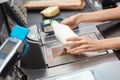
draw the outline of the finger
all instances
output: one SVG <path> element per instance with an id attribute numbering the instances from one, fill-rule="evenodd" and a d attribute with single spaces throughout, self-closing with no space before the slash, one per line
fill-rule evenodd
<path id="1" fill-rule="evenodd" d="M 82 40 L 86 38 L 86 36 L 77 36 L 79 37 L 74 36 L 73 37 L 67 38 L 66 41 L 75 41 Z"/>
<path id="2" fill-rule="evenodd" d="M 80 54 L 84 52 L 84 50 L 82 49 L 80 49 L 78 50 L 70 52 L 72 51 L 68 51 L 69 53 L 74 54 Z"/>
<path id="3" fill-rule="evenodd" d="M 75 47 L 80 46 L 86 43 L 82 40 L 80 41 L 68 41 L 63 45 L 65 46 L 69 46 L 74 47 L 77 46 Z"/>
<path id="4" fill-rule="evenodd" d="M 60 23 L 64 24 L 68 24 L 70 22 L 68 18 L 64 20 Z"/>
<path id="5" fill-rule="evenodd" d="M 85 39 L 81 39 L 77 40 L 77 38 L 73 38 L 75 39 L 66 40 L 65 46 L 66 45 L 78 45 L 87 44 L 87 41 Z"/>
<path id="6" fill-rule="evenodd" d="M 83 52 L 90 52 L 99 51 L 101 49 L 99 49 L 88 47 L 89 48 L 85 48 L 73 49 L 75 50 L 72 49 L 68 51 L 69 53 L 74 54 L 79 54 Z"/>
<path id="7" fill-rule="evenodd" d="M 65 20 L 60 23 L 62 24 L 66 24 L 68 22 Z"/>
<path id="8" fill-rule="evenodd" d="M 68 41 L 63 45 L 71 45 L 80 44 L 80 41 Z"/>
<path id="9" fill-rule="evenodd" d="M 71 52 L 73 54 L 78 54 L 79 52 L 79 54 L 83 52 L 90 52 L 99 51 L 95 49 L 81 49 Z"/>
<path id="10" fill-rule="evenodd" d="M 66 52 L 73 54 L 81 54 L 83 51 L 82 50 L 70 51 L 69 50 Z"/>
<path id="11" fill-rule="evenodd" d="M 73 37 L 67 38 L 66 41 L 76 41 L 83 40 L 81 38 L 74 36 Z"/>
<path id="12" fill-rule="evenodd" d="M 78 47 L 68 50 L 70 51 L 67 51 L 73 54 L 84 52 L 88 52 L 89 51 L 89 47 L 87 45 L 83 45 Z"/>

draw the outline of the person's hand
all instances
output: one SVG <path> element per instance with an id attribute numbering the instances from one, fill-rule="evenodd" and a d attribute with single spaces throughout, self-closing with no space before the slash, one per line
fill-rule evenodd
<path id="1" fill-rule="evenodd" d="M 72 29 L 76 28 L 79 23 L 79 19 L 78 19 L 77 15 L 74 15 L 72 16 L 68 18 L 67 18 L 60 23 L 67 25 Z"/>
<path id="2" fill-rule="evenodd" d="M 80 54 L 82 52 L 89 52 L 94 51 L 103 50 L 103 47 L 100 41 L 101 40 L 95 40 L 88 38 L 84 36 L 78 36 L 80 37 L 75 37 L 69 38 L 66 40 L 66 44 L 63 45 L 68 46 L 72 46 L 72 48 L 68 50 L 69 53 L 74 54 Z"/>

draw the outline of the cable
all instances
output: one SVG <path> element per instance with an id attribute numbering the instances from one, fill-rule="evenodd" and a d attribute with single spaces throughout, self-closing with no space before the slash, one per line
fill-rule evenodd
<path id="1" fill-rule="evenodd" d="M 27 75 L 16 65 L 14 65 L 14 71 L 16 74 L 16 78 L 22 80 L 27 80 Z M 19 72 L 21 76 L 21 79 L 17 74 L 17 72 Z"/>

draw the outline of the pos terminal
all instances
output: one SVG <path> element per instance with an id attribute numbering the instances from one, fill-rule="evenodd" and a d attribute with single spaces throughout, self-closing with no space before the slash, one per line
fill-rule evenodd
<path id="1" fill-rule="evenodd" d="M 22 55 L 23 57 L 23 52 L 25 56 L 26 49 L 29 47 L 26 46 L 25 39 L 29 31 L 29 30 L 23 27 L 21 27 L 17 25 L 15 25 L 11 33 L 11 36 L 7 38 L 3 44 L 1 45 L 0 50 L 0 77 L 5 77 L 9 72 L 13 66 L 21 57 Z M 19 35 L 20 34 L 22 35 Z"/>

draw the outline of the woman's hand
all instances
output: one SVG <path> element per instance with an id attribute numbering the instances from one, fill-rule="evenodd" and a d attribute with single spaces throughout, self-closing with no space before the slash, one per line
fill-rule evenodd
<path id="1" fill-rule="evenodd" d="M 82 52 L 87 52 L 96 51 L 103 50 L 116 49 L 120 49 L 120 37 L 112 38 L 105 39 L 99 40 L 95 40 L 88 38 L 84 36 L 78 36 L 80 37 L 75 37 L 69 38 L 65 41 L 67 41 L 65 45 L 66 46 L 74 46 L 72 48 L 68 50 L 69 53 L 74 54 L 80 54 Z"/>
<path id="2" fill-rule="evenodd" d="M 72 48 L 68 50 L 69 53 L 74 54 L 80 54 L 82 52 L 89 52 L 94 51 L 103 50 L 104 49 L 103 45 L 102 45 L 100 40 L 95 40 L 88 38 L 84 36 L 79 36 L 81 37 L 75 37 L 69 38 L 65 41 L 67 41 L 65 45 L 66 46 L 72 46 Z"/>
<path id="3" fill-rule="evenodd" d="M 80 22 L 78 21 L 81 19 L 78 19 L 79 14 L 77 14 L 72 16 L 68 18 L 67 18 L 60 23 L 67 25 L 72 29 L 76 28 L 77 26 Z"/>

